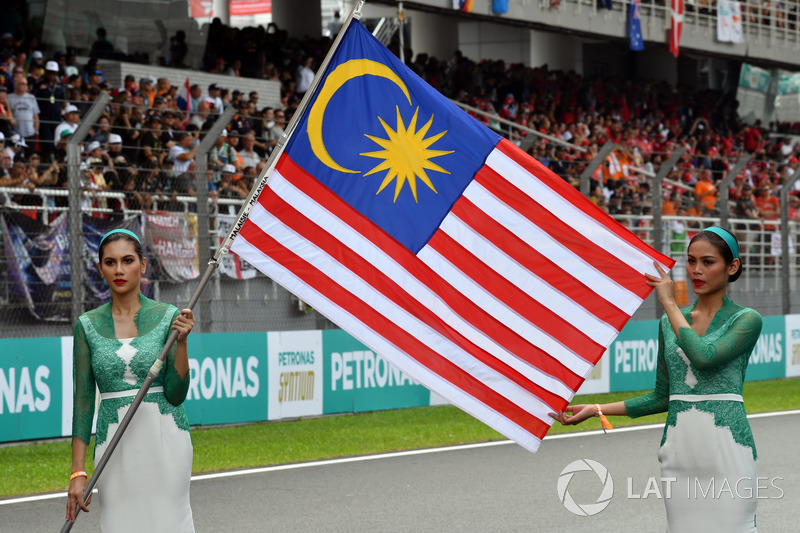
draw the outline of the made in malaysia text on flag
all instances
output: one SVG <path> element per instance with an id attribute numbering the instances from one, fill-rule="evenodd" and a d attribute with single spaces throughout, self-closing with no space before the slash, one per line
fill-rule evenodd
<path id="1" fill-rule="evenodd" d="M 258 200 L 234 240 L 231 249 L 422 384 L 533 452 L 553 422 L 547 413 L 564 408 L 617 334 L 649 293 L 643 272 L 655 273 L 654 259 L 668 269 L 674 262 L 647 246 L 552 172 L 465 113 L 416 76 L 354 20 L 348 29 Z"/>

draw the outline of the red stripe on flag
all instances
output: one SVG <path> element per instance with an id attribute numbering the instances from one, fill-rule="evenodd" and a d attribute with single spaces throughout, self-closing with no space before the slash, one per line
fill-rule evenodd
<path id="1" fill-rule="evenodd" d="M 598 295 L 583 283 L 566 272 L 548 258 L 540 253 L 473 204 L 469 199 L 462 197 L 454 205 L 452 212 L 477 232 L 522 266 L 565 295 L 592 314 L 619 331 L 629 319 L 629 315 Z"/>
<path id="2" fill-rule="evenodd" d="M 560 381 L 573 391 L 577 391 L 585 377 L 579 375 L 496 319 L 454 288 L 407 249 L 328 189 L 284 153 L 276 166 L 277 171 L 296 187 L 356 231 L 383 251 L 409 273 L 434 292 L 456 313 L 496 342 L 521 359 Z"/>
<path id="3" fill-rule="evenodd" d="M 454 239 L 442 231 L 438 231 L 429 242 L 430 246 L 446 258 L 462 272 L 484 288 L 495 297 L 539 329 L 545 332 L 580 357 L 591 361 L 595 355 L 599 359 L 605 349 L 571 324 L 507 280 L 477 258 Z"/>
<path id="4" fill-rule="evenodd" d="M 269 212 L 307 240 L 326 252 L 334 259 L 379 292 L 413 316 L 419 319 L 443 337 L 448 339 L 475 358 L 548 404 L 555 410 L 559 410 L 566 406 L 566 400 L 534 383 L 514 369 L 474 344 L 453 328 L 447 324 L 436 314 L 412 297 L 394 281 L 359 255 L 340 243 L 334 236 L 309 219 L 301 212 L 278 196 L 271 189 L 265 189 L 262 195 L 264 201 L 260 202 Z"/>
<path id="5" fill-rule="evenodd" d="M 671 268 L 676 263 L 673 259 L 654 250 L 593 203 L 582 201 L 586 198 L 577 190 L 511 142 L 502 138 L 496 148 L 533 175 L 539 177 L 543 175 L 550 179 L 539 179 L 544 184 L 573 204 L 574 207 L 580 210 L 613 233 L 646 255 L 651 257 L 658 262 Z"/>
<path id="6" fill-rule="evenodd" d="M 643 299 L 653 290 L 645 282 L 646 278 L 643 273 L 637 271 L 604 249 L 589 240 L 549 211 L 504 179 L 491 168 L 484 166 L 475 177 L 475 181 L 479 183 L 500 200 L 578 256 L 583 258 L 594 268 Z"/>
<path id="7" fill-rule="evenodd" d="M 474 398 L 488 406 L 498 413 L 539 438 L 543 438 L 550 426 L 526 411 L 502 395 L 496 392 L 434 351 L 341 286 L 318 269 L 282 245 L 249 220 L 242 228 L 240 234 L 245 240 L 298 277 L 301 281 L 327 298 L 341 309 L 345 309 L 359 321 L 395 346 L 407 355 Z"/>

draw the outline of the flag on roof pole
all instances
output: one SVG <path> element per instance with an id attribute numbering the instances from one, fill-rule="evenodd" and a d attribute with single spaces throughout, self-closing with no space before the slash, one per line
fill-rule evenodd
<path id="1" fill-rule="evenodd" d="M 630 49 L 634 51 L 640 51 L 644 50 L 644 44 L 641 29 L 641 21 L 640 0 L 632 0 L 629 6 L 628 26 L 628 30 L 630 41 Z"/>
<path id="2" fill-rule="evenodd" d="M 190 85 L 189 78 L 186 78 L 184 85 L 179 89 L 177 96 L 176 101 L 178 108 L 185 112 L 188 118 L 191 111 L 192 111 L 191 106 Z"/>
<path id="3" fill-rule="evenodd" d="M 669 51 L 677 58 L 679 55 L 679 47 L 681 38 L 684 15 L 684 0 L 671 0 L 671 7 L 670 11 L 671 17 L 671 21 L 669 43 Z"/>
<path id="4" fill-rule="evenodd" d="M 265 185 L 261 180 L 236 225 L 230 249 L 425 386 L 533 452 L 552 424 L 549 412 L 564 409 L 613 339 L 651 291 L 643 272 L 655 273 L 654 259 L 668 269 L 675 262 L 653 250 L 548 169 L 451 103 L 408 69 L 357 21 L 352 21 L 323 73 Z"/>

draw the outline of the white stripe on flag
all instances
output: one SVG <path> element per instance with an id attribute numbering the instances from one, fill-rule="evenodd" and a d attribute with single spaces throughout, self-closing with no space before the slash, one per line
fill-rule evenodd
<path id="1" fill-rule="evenodd" d="M 537 301 L 571 324 L 578 325 L 583 333 L 602 346 L 608 346 L 618 334 L 617 330 L 595 316 L 530 271 L 524 268 L 500 250 L 490 241 L 478 233 L 451 211 L 442 223 L 440 229 L 460 244 L 481 261 L 533 299 Z"/>
<path id="2" fill-rule="evenodd" d="M 370 307 L 397 324 L 401 324 L 406 332 L 496 392 L 544 422 L 552 423 L 548 413 L 552 412 L 552 408 L 536 396 L 488 366 L 465 351 L 421 320 L 395 303 L 355 273 L 347 268 L 264 209 L 261 205 L 257 204 L 249 216 L 250 221 L 285 247 L 319 270 L 332 280 L 349 291 Z M 410 375 L 422 383 L 421 377 Z"/>
<path id="3" fill-rule="evenodd" d="M 643 300 L 625 288 L 563 245 L 529 220 L 500 200 L 474 180 L 464 191 L 464 196 L 485 213 L 489 213 L 500 224 L 531 247 L 558 265 L 565 271 L 591 289 L 596 295 L 605 299 L 627 314 L 632 316 Z"/>
<path id="4" fill-rule="evenodd" d="M 476 304 L 533 344 L 559 361 L 577 375 L 585 377 L 590 373 L 593 365 L 573 352 L 536 326 L 527 321 L 485 289 L 463 273 L 459 269 L 431 247 L 427 245 L 418 252 L 417 256 L 426 264 Z"/>
<path id="5" fill-rule="evenodd" d="M 432 389 L 462 410 L 481 420 L 485 421 L 501 433 L 514 440 L 527 449 L 534 452 L 538 449 L 541 440 L 529 432 L 427 368 L 399 349 L 386 339 L 347 311 L 332 302 L 323 294 L 310 287 L 301 279 L 239 236 L 232 245 L 232 250 L 275 281 L 303 300 L 315 302 L 315 309 L 323 315 L 334 320 L 355 338 L 374 349 L 389 360 L 402 371 L 427 387 Z"/>
<path id="6" fill-rule="evenodd" d="M 320 227 L 325 229 L 336 239 L 394 281 L 414 299 L 437 315 L 447 324 L 471 342 L 521 374 L 532 382 L 569 401 L 576 393 L 558 379 L 543 372 L 510 352 L 472 324 L 464 319 L 446 304 L 438 295 L 412 275 L 381 249 L 298 189 L 276 170 L 270 178 L 270 187 L 275 194 L 291 205 L 303 205 L 303 214 Z"/>
<path id="7" fill-rule="evenodd" d="M 510 183 L 564 222 L 583 235 L 588 240 L 611 252 L 622 261 L 638 271 L 659 275 L 653 264 L 653 258 L 631 245 L 576 207 L 565 198 L 556 193 L 539 179 L 500 151 L 495 149 L 488 156 L 486 164 Z"/>

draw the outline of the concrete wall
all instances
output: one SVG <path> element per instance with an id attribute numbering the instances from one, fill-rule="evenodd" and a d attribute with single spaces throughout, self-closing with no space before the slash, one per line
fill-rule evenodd
<path id="1" fill-rule="evenodd" d="M 102 60 L 99 64 L 105 79 L 113 88 L 122 86 L 125 76 L 129 74 L 134 75 L 138 83 L 139 79 L 147 76 L 151 76 L 157 79 L 163 77 L 169 79 L 171 84 L 179 87 L 183 86 L 188 77 L 190 84 L 199 84 L 203 89 L 203 95 L 207 96 L 207 88 L 213 82 L 232 91 L 237 89 L 246 94 L 254 90 L 259 93 L 259 106 L 264 107 L 268 106 L 273 107 L 280 105 L 280 83 L 266 80 L 221 75 L 199 71 L 176 69 L 142 64 Z M 89 58 L 79 58 L 78 63 L 84 65 Z"/>
<path id="2" fill-rule="evenodd" d="M 445 60 L 452 57 L 455 50 L 459 48 L 459 29 L 457 24 L 449 18 L 439 15 L 410 12 L 406 18 L 409 22 L 410 32 L 410 43 L 405 44 L 411 47 L 414 57 L 419 53 L 425 52 L 430 56 Z"/>
<path id="3" fill-rule="evenodd" d="M 583 49 L 582 40 L 571 36 L 557 33 L 533 30 L 529 30 L 530 54 L 529 66 L 535 67 L 547 64 L 551 70 L 575 71 L 583 75 Z"/>
<path id="4" fill-rule="evenodd" d="M 466 57 L 478 61 L 483 59 L 498 60 L 503 60 L 507 63 L 520 63 L 529 64 L 531 58 L 530 31 L 523 28 L 509 27 L 491 23 L 481 22 L 460 22 L 458 28 L 459 48 Z"/>

